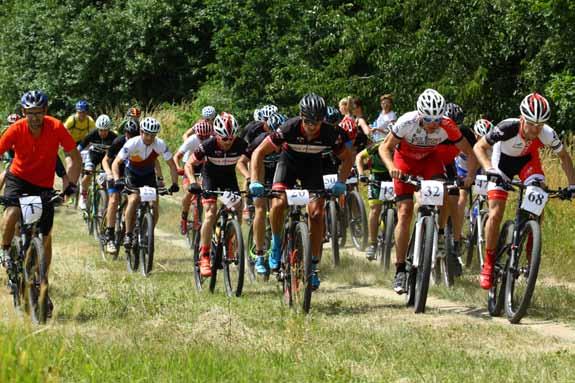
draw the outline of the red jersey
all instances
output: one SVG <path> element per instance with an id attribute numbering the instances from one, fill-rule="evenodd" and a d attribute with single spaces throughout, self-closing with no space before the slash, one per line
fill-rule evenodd
<path id="1" fill-rule="evenodd" d="M 53 188 L 56 159 L 60 145 L 67 153 L 75 148 L 75 141 L 60 120 L 50 116 L 44 116 L 40 137 L 33 137 L 28 127 L 27 119 L 23 118 L 10 126 L 0 139 L 0 155 L 9 150 L 13 150 L 15 156 L 9 171 L 15 176 L 36 186 L 47 188 Z"/>

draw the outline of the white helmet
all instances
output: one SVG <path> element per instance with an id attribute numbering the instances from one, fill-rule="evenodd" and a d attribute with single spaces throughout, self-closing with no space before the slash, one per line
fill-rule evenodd
<path id="1" fill-rule="evenodd" d="M 520 105 L 520 111 L 522 116 L 527 120 L 531 122 L 538 123 L 546 122 L 549 119 L 551 110 L 548 102 L 543 96 L 538 93 L 534 92 L 526 96 L 522 101 Z"/>
<path id="2" fill-rule="evenodd" d="M 239 132 L 239 128 L 238 124 L 236 120 L 232 114 L 225 112 L 223 112 L 215 118 L 213 125 L 214 131 L 217 136 L 231 138 L 237 136 Z"/>
<path id="3" fill-rule="evenodd" d="M 99 130 L 109 130 L 112 126 L 112 122 L 109 116 L 104 114 L 101 114 L 97 119 L 95 123 L 96 128 Z"/>
<path id="4" fill-rule="evenodd" d="M 443 116 L 446 108 L 446 103 L 444 97 L 435 90 L 431 89 L 427 89 L 418 97 L 417 104 L 417 109 L 421 116 L 425 117 L 434 118 L 439 118 Z"/>
<path id="5" fill-rule="evenodd" d="M 492 129 L 493 125 L 489 120 L 485 119 L 480 119 L 475 122 L 475 123 L 473 128 L 474 132 L 477 136 L 484 136 Z"/>
<path id="6" fill-rule="evenodd" d="M 260 122 L 261 121 L 267 121 L 267 119 L 278 112 L 278 110 L 277 106 L 271 104 L 263 106 L 260 110 L 258 114 Z"/>
<path id="7" fill-rule="evenodd" d="M 216 115 L 216 111 L 214 107 L 212 106 L 205 106 L 202 110 L 201 114 L 204 119 L 214 119 Z"/>
<path id="8" fill-rule="evenodd" d="M 159 122 L 154 118 L 150 117 L 146 117 L 145 119 L 140 122 L 140 127 L 141 131 L 142 131 L 149 134 L 157 134 L 160 130 L 161 127 Z"/>
<path id="9" fill-rule="evenodd" d="M 260 121 L 260 109 L 258 108 L 256 108 L 253 113 L 253 117 L 254 121 Z"/>

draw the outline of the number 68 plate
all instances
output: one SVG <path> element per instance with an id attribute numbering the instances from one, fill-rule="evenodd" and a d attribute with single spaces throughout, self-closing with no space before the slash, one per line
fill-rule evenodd
<path id="1" fill-rule="evenodd" d="M 535 186 L 528 186 L 526 189 L 521 206 L 521 209 L 525 210 L 535 215 L 540 216 L 548 200 L 548 193 L 539 187 Z"/>

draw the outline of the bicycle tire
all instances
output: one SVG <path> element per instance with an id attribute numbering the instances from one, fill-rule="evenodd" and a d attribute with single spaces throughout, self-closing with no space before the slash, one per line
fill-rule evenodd
<path id="1" fill-rule="evenodd" d="M 194 280 L 197 291 L 202 291 L 205 278 L 201 276 L 200 267 L 200 236 L 196 236 L 193 249 L 194 272 Z"/>
<path id="2" fill-rule="evenodd" d="M 386 273 L 390 270 L 391 262 L 391 251 L 393 247 L 394 234 L 395 226 L 395 210 L 391 208 L 386 209 L 384 228 L 382 229 L 383 235 L 383 244 L 381 248 L 381 252 L 380 261 L 383 268 Z"/>
<path id="3" fill-rule="evenodd" d="M 133 233 L 132 245 L 130 249 L 126 249 L 127 271 L 134 273 L 138 271 L 140 262 L 139 246 L 138 239 L 137 241 L 139 235 L 138 230 L 138 223 L 136 223 L 136 227 Z"/>
<path id="4" fill-rule="evenodd" d="M 450 259 L 452 258 L 452 254 L 454 245 L 454 239 L 453 228 L 451 219 L 449 219 L 445 228 L 445 256 L 441 262 L 441 270 L 444 283 L 446 287 L 452 287 L 454 284 L 454 271 L 453 269 L 454 265 L 452 265 Z M 454 262 L 457 260 L 452 260 Z"/>
<path id="5" fill-rule="evenodd" d="M 332 254 L 333 264 L 337 267 L 340 262 L 339 246 L 338 227 L 338 220 L 337 213 L 336 202 L 330 199 L 327 203 L 327 210 L 326 214 L 328 226 L 328 233 L 329 235 Z"/>
<path id="6" fill-rule="evenodd" d="M 339 202 L 336 202 L 336 206 L 338 214 L 338 223 L 339 221 L 338 227 L 339 249 L 344 248 L 347 240 L 347 230 L 348 226 L 346 214 L 345 209 L 340 206 Z"/>
<path id="7" fill-rule="evenodd" d="M 479 268 L 482 269 L 484 262 L 485 236 L 485 232 L 486 224 L 488 217 L 488 213 L 483 213 L 480 215 L 481 219 L 481 228 L 477 226 L 477 230 L 480 230 L 482 234 L 481 236 L 482 240 L 480 241 L 479 231 L 476 234 L 475 238 L 477 242 L 477 253 Z"/>
<path id="8" fill-rule="evenodd" d="M 358 250 L 363 251 L 367 246 L 367 216 L 365 206 L 361 197 L 357 191 L 353 190 L 348 195 L 346 198 L 346 205 L 349 229 L 350 227 L 351 238 L 354 245 Z"/>
<path id="9" fill-rule="evenodd" d="M 249 245 L 245 247 L 245 263 L 247 266 L 247 270 L 248 278 L 252 283 L 256 281 L 255 263 L 255 259 L 251 257 L 250 252 L 255 250 L 255 243 L 253 237 L 253 222 L 249 226 L 247 244 Z"/>
<path id="10" fill-rule="evenodd" d="M 307 314 L 311 307 L 311 300 L 312 290 L 310 281 L 311 273 L 311 246 L 308 227 L 306 223 L 302 222 L 297 222 L 293 230 L 293 242 L 286 248 L 290 250 L 287 256 L 287 260 L 289 276 L 287 277 L 289 282 L 284 284 L 284 288 L 288 288 L 289 301 L 292 308 Z"/>
<path id="11" fill-rule="evenodd" d="M 48 307 L 47 303 L 48 297 L 48 288 L 46 276 L 47 268 L 43 245 L 40 237 L 33 237 L 30 242 L 26 252 L 24 271 L 24 283 L 26 287 L 26 295 L 28 299 L 28 307 L 32 321 L 37 324 L 43 324 L 47 321 Z"/>
<path id="12" fill-rule="evenodd" d="M 539 269 L 541 257 L 541 230 L 538 222 L 534 220 L 529 220 L 523 226 L 520 231 L 519 242 L 520 245 L 516 251 L 515 256 L 510 257 L 510 264 L 507 270 L 506 286 L 505 293 L 505 304 L 507 317 L 510 323 L 515 324 L 519 323 L 526 314 L 534 291 Z M 526 285 L 523 293 L 519 292 L 517 299 L 515 299 L 514 294 L 516 292 L 518 279 L 524 274 L 517 271 L 521 257 L 520 251 L 523 245 L 528 239 L 529 234 L 531 234 L 532 242 L 530 260 L 528 263 L 528 272 L 526 278 Z M 529 259 L 526 253 L 524 257 Z"/>
<path id="13" fill-rule="evenodd" d="M 235 219 L 231 219 L 226 223 L 226 227 L 224 235 L 224 242 L 222 258 L 222 262 L 224 277 L 225 290 L 228 297 L 237 296 L 235 297 L 240 297 L 243 290 L 245 267 L 245 255 L 243 238 L 240 223 Z M 234 283 L 233 273 L 234 269 L 237 269 L 237 279 Z M 236 243 L 232 244 L 234 237 Z"/>
<path id="14" fill-rule="evenodd" d="M 477 241 L 477 220 L 475 217 L 470 223 L 470 219 L 468 215 L 473 214 L 472 210 L 470 211 L 466 207 L 467 211 L 465 217 L 464 230 L 463 228 L 464 235 L 463 235 L 465 246 L 465 267 L 470 268 L 472 264 L 476 241 Z"/>
<path id="15" fill-rule="evenodd" d="M 16 310 L 18 310 L 22 307 L 23 299 L 25 298 L 24 281 L 24 277 L 20 263 L 20 245 L 19 241 L 15 237 L 12 241 L 9 251 L 10 257 L 13 260 L 17 260 L 15 280 L 11 282 L 13 283 L 12 289 L 13 305 Z"/>
<path id="16" fill-rule="evenodd" d="M 421 262 L 417 269 L 417 273 L 415 286 L 414 309 L 415 313 L 424 313 L 425 309 L 429 286 L 431 270 L 432 253 L 433 249 L 434 223 L 431 216 L 425 216 L 423 220 L 421 227 L 424 232 L 422 236 L 421 251 Z"/>
<path id="17" fill-rule="evenodd" d="M 412 265 L 414 250 L 415 246 L 414 242 L 416 225 L 414 224 L 408 247 L 406 262 L 406 271 L 407 275 L 406 290 L 405 298 L 406 306 L 410 307 L 414 306 L 415 298 L 415 286 L 416 282 L 417 270 Z"/>
<path id="18" fill-rule="evenodd" d="M 117 260 L 119 256 L 120 250 L 122 245 L 122 241 L 125 235 L 125 224 L 123 220 L 123 216 L 122 211 L 120 207 L 116 216 L 114 228 L 114 242 L 116 250 L 112 255 L 112 260 Z"/>
<path id="19" fill-rule="evenodd" d="M 218 268 L 222 265 L 221 246 L 216 242 L 212 240 L 210 252 L 211 268 L 211 274 L 209 284 L 209 292 L 214 293 L 217 280 L 217 276 Z"/>
<path id="20" fill-rule="evenodd" d="M 494 278 L 492 288 L 489 289 L 487 301 L 488 301 L 488 311 L 490 316 L 497 317 L 501 315 L 504 305 L 505 298 L 506 272 L 508 265 L 508 258 L 509 254 L 507 249 L 503 252 L 503 248 L 510 245 L 514 226 L 514 222 L 512 220 L 508 220 L 503 225 L 501 229 L 498 241 L 496 253 L 497 254 L 494 267 Z"/>
<path id="21" fill-rule="evenodd" d="M 139 240 L 139 253 L 142 266 L 141 270 L 143 276 L 148 276 L 152 272 L 154 257 L 154 224 L 153 215 L 149 210 L 144 214 L 139 231 L 140 236 Z"/>
<path id="22" fill-rule="evenodd" d="M 108 197 L 106 191 L 100 188 L 97 193 L 97 205 L 95 221 L 95 229 L 94 235 L 99 244 L 101 256 L 106 262 L 108 259 L 108 255 L 106 251 L 106 242 L 105 233 L 107 225 L 106 224 L 106 218 L 108 202 Z"/>

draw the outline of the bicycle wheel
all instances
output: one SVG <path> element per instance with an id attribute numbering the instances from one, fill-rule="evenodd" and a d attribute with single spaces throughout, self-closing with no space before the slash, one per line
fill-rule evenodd
<path id="1" fill-rule="evenodd" d="M 501 315 L 505 299 L 506 271 L 508 267 L 509 255 L 509 247 L 511 244 L 514 226 L 514 222 L 512 220 L 508 220 L 503 225 L 499 236 L 496 253 L 497 254 L 494 266 L 494 278 L 492 287 L 488 293 L 488 311 L 490 315 L 496 317 Z"/>
<path id="2" fill-rule="evenodd" d="M 289 301 L 291 305 L 296 311 L 301 310 L 305 313 L 309 312 L 311 305 L 311 300 L 312 290 L 310 281 L 311 273 L 311 247 L 308 228 L 306 224 L 302 222 L 298 222 L 295 227 L 292 247 L 289 247 L 289 254 L 287 254 L 287 269 L 290 276 L 287 276 L 288 283 L 283 286 L 288 289 Z"/>
<path id="3" fill-rule="evenodd" d="M 351 234 L 351 238 L 354 245 L 358 250 L 363 251 L 367 245 L 367 216 L 364 204 L 358 192 L 354 190 L 350 192 L 346 198 L 346 205 L 348 221 Z"/>
<path id="4" fill-rule="evenodd" d="M 147 277 L 153 268 L 154 252 L 154 227 L 153 216 L 151 212 L 147 211 L 144 215 L 141 223 L 140 230 L 140 235 L 138 240 L 139 244 L 139 252 L 140 258 L 142 265 L 142 275 Z"/>
<path id="5" fill-rule="evenodd" d="M 85 215 L 88 233 L 90 235 L 94 235 L 94 220 L 96 214 L 94 210 L 96 206 L 94 202 L 94 196 L 93 192 L 91 188 L 89 188 L 85 203 L 86 203 L 86 208 L 83 214 Z"/>
<path id="6" fill-rule="evenodd" d="M 337 212 L 338 218 L 338 233 L 339 247 L 340 249 L 344 247 L 346 243 L 347 235 L 347 229 L 348 225 L 347 220 L 345 209 L 341 207 L 339 203 L 337 201 L 336 203 Z"/>
<path id="7" fill-rule="evenodd" d="M 245 248 L 245 264 L 247 264 L 247 272 L 250 282 L 256 282 L 255 262 L 255 258 L 251 256 L 255 253 L 255 244 L 253 236 L 253 222 L 249 227 L 247 245 Z"/>
<path id="8" fill-rule="evenodd" d="M 434 223 L 431 216 L 427 216 L 423 218 L 421 227 L 422 233 L 422 242 L 419 244 L 420 248 L 420 261 L 417 270 L 415 285 L 414 309 L 416 314 L 425 312 L 425 309 L 429 285 L 430 280 L 433 242 L 434 231 Z"/>
<path id="9" fill-rule="evenodd" d="M 463 228 L 462 239 L 464 243 L 465 249 L 465 267 L 470 268 L 472 264 L 475 247 L 477 240 L 477 219 L 469 216 L 473 213 L 469 208 L 466 208 Z"/>
<path id="10" fill-rule="evenodd" d="M 193 249 L 194 271 L 194 278 L 196 289 L 201 292 L 205 278 L 201 276 L 200 269 L 200 237 L 198 234 L 195 238 Z"/>
<path id="11" fill-rule="evenodd" d="M 94 230 L 94 236 L 96 240 L 102 243 L 103 236 L 105 232 L 106 224 L 106 217 L 108 201 L 108 195 L 104 189 L 98 189 L 95 194 L 94 203 Z"/>
<path id="12" fill-rule="evenodd" d="M 484 263 L 485 239 L 485 231 L 488 215 L 487 213 L 483 213 L 480 215 L 481 227 L 477 226 L 476 238 L 478 263 L 479 263 L 479 268 L 482 269 Z"/>
<path id="13" fill-rule="evenodd" d="M 381 248 L 380 262 L 385 272 L 390 271 L 391 259 L 391 252 L 393 245 L 394 238 L 395 220 L 395 210 L 392 208 L 387 208 L 385 215 L 385 221 L 384 226 L 382 230 L 383 240 L 383 245 Z"/>
<path id="14" fill-rule="evenodd" d="M 193 249 L 196 237 L 200 235 L 201 224 L 202 206 L 199 202 L 199 196 L 198 201 L 192 200 L 192 204 L 189 212 L 189 216 L 187 224 L 186 238 L 188 245 L 193 253 Z"/>
<path id="15" fill-rule="evenodd" d="M 12 275 L 9 278 L 9 284 L 11 285 L 11 289 L 13 300 L 13 304 L 15 309 L 20 309 L 23 301 L 24 295 L 24 277 L 21 269 L 22 267 L 20 259 L 20 243 L 15 237 L 12 241 L 11 246 L 9 250 L 9 255 L 12 260 L 16 260 L 13 265 Z"/>
<path id="16" fill-rule="evenodd" d="M 129 272 L 137 272 L 140 264 L 139 243 L 138 239 L 139 237 L 139 229 L 138 227 L 140 223 L 136 222 L 136 226 L 133 235 L 132 245 L 130 249 L 126 249 L 127 268 Z"/>
<path id="17" fill-rule="evenodd" d="M 222 261 L 226 294 L 230 297 L 234 296 L 238 297 L 241 296 L 244 281 L 245 255 L 243 239 L 240 225 L 237 220 L 233 219 L 227 222 L 224 237 Z"/>
<path id="18" fill-rule="evenodd" d="M 39 324 L 45 323 L 47 319 L 48 309 L 48 288 L 46 276 L 47 268 L 42 241 L 37 236 L 31 239 L 25 256 L 24 267 L 24 282 L 28 304 L 28 308 L 33 322 Z"/>
<path id="19" fill-rule="evenodd" d="M 518 324 L 525 314 L 526 314 L 534 291 L 540 265 L 541 235 L 539 223 L 534 220 L 528 220 L 521 229 L 519 240 L 519 247 L 512 253 L 507 271 L 505 294 L 505 301 L 506 313 L 509 321 L 514 324 Z"/>
<path id="20" fill-rule="evenodd" d="M 448 287 L 452 287 L 454 283 L 454 272 L 452 263 L 452 255 L 454 244 L 453 228 L 452 223 L 450 218 L 445 228 L 445 256 L 441 260 L 441 274 L 443 279 L 443 283 Z"/>
<path id="21" fill-rule="evenodd" d="M 327 230 L 330 241 L 334 266 L 338 266 L 340 262 L 338 230 L 338 221 L 336 202 L 330 199 L 327 203 L 327 209 L 326 213 L 327 223 Z"/>
<path id="22" fill-rule="evenodd" d="M 117 260 L 119 256 L 120 249 L 122 245 L 122 241 L 125 235 L 125 226 L 122 215 L 122 210 L 119 210 L 116 217 L 114 228 L 114 242 L 116 250 L 112 255 L 113 260 Z"/>

